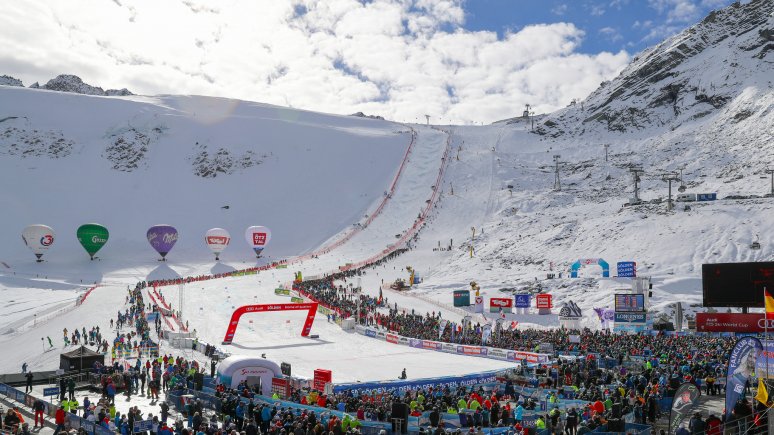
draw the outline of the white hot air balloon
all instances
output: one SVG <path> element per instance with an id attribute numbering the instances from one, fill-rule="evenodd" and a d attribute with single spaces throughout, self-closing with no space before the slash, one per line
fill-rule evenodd
<path id="1" fill-rule="evenodd" d="M 215 255 L 217 260 L 219 260 L 219 256 L 222 251 L 227 247 L 230 241 L 230 235 L 228 231 L 224 229 L 220 228 L 212 228 L 207 231 L 205 235 L 205 241 L 207 245 Z"/>
<path id="2" fill-rule="evenodd" d="M 42 262 L 41 257 L 49 248 L 53 244 L 55 235 L 53 229 L 48 226 L 40 224 L 34 224 L 26 227 L 22 233 L 22 238 L 25 244 L 30 248 L 37 258 L 37 262 Z"/>
<path id="3" fill-rule="evenodd" d="M 257 257 L 260 258 L 262 251 L 269 243 L 271 239 L 271 231 L 267 228 L 263 226 L 252 226 L 246 229 L 245 237 L 248 244 L 255 252 Z"/>

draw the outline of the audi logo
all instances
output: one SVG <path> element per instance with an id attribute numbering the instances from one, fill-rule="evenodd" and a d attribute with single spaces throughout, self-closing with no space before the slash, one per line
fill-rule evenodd
<path id="1" fill-rule="evenodd" d="M 758 320 L 758 326 L 765 329 L 768 328 L 774 328 L 774 319 L 768 319 L 762 318 Z"/>

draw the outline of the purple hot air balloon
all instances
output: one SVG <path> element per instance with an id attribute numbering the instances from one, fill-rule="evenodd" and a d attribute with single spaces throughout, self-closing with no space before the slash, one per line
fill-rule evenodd
<path id="1" fill-rule="evenodd" d="M 173 227 L 169 225 L 153 225 L 147 232 L 147 238 L 152 247 L 161 255 L 163 261 L 165 261 L 165 257 L 167 254 L 173 247 L 178 239 L 178 231 Z"/>

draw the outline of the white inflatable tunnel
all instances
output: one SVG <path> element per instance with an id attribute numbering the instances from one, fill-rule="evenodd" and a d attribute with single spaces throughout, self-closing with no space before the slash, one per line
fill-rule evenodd
<path id="1" fill-rule="evenodd" d="M 246 381 L 249 386 L 257 385 L 260 381 L 262 395 L 271 395 L 272 377 L 282 377 L 282 373 L 279 365 L 267 359 L 244 356 L 230 356 L 222 361 L 218 366 L 217 371 L 217 376 L 218 382 L 232 388 L 236 388 L 242 381 Z"/>

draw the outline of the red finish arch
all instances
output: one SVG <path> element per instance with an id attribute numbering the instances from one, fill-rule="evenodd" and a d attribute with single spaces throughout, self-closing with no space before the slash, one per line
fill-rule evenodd
<path id="1" fill-rule="evenodd" d="M 302 330 L 301 335 L 305 337 L 309 335 L 313 324 L 318 305 L 317 301 L 308 303 L 274 304 L 249 305 L 240 307 L 235 310 L 233 314 L 224 339 L 222 344 L 231 344 L 237 328 L 241 316 L 246 313 L 276 311 L 308 310 L 308 314 Z"/>

